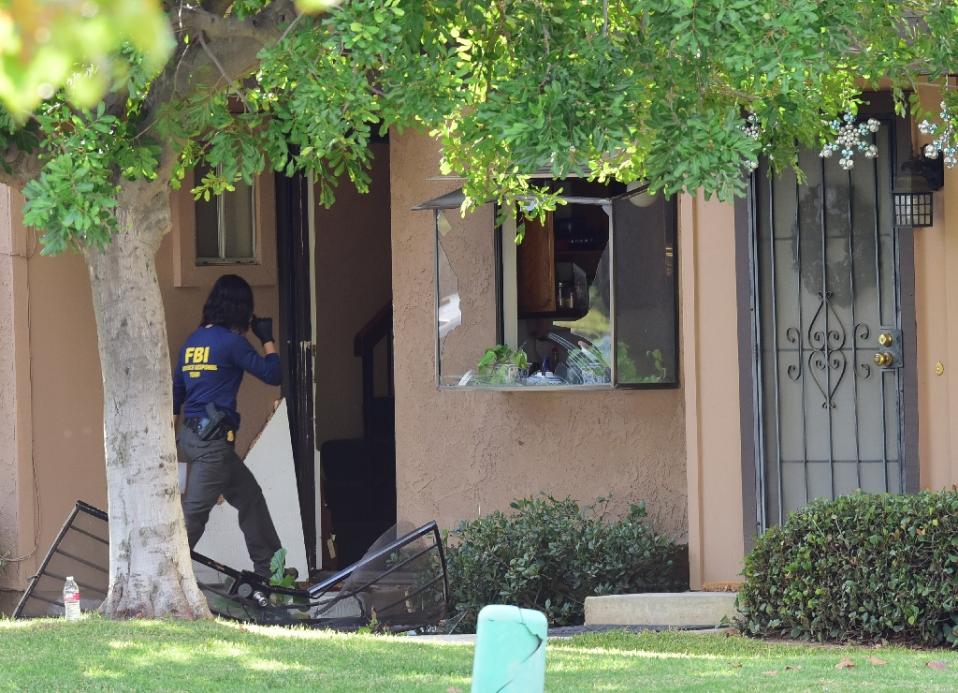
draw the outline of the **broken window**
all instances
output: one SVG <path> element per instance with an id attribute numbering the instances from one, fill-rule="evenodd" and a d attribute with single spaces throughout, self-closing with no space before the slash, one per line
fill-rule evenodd
<path id="1" fill-rule="evenodd" d="M 648 193 L 645 186 L 595 183 L 576 178 L 541 183 L 561 190 L 564 203 L 541 219 L 524 219 L 516 213 L 497 227 L 495 206 L 486 205 L 464 217 L 459 213 L 464 197 L 460 189 L 415 207 L 433 212 L 436 238 L 436 351 L 437 377 L 440 387 L 467 387 L 488 389 L 658 387 L 678 384 L 676 241 L 676 201 Z M 516 243 L 518 224 L 523 224 L 522 243 Z"/>
<path id="2" fill-rule="evenodd" d="M 457 209 L 441 209 L 436 211 L 437 285 L 437 346 L 445 374 L 460 374 L 441 378 L 443 384 L 456 385 L 459 377 L 475 364 L 475 345 L 495 344 L 497 337 L 496 290 L 496 256 L 488 230 L 494 225 L 494 210 L 492 205 L 486 205 L 464 219 Z"/>

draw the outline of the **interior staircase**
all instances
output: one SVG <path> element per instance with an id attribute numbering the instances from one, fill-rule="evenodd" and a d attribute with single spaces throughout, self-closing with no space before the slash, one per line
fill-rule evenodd
<path id="1" fill-rule="evenodd" d="M 321 465 L 325 487 L 325 500 L 330 512 L 339 566 L 348 565 L 360 559 L 371 544 L 396 522 L 395 431 L 392 355 L 392 308 L 391 304 L 384 306 L 354 337 L 354 355 L 362 359 L 363 417 L 363 438 L 331 440 L 320 445 Z M 380 342 L 386 342 L 386 372 L 376 368 L 375 351 Z M 384 394 L 376 396 L 377 382 Z"/>

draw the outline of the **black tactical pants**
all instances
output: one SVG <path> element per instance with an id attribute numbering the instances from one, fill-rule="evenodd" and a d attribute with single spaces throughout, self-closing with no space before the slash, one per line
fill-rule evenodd
<path id="1" fill-rule="evenodd" d="M 182 461 L 188 463 L 187 489 L 181 498 L 190 549 L 194 548 L 203 534 L 211 510 L 221 495 L 238 511 L 238 520 L 256 573 L 268 577 L 270 561 L 281 545 L 261 489 L 254 476 L 236 454 L 232 443 L 224 439 L 201 440 L 192 430 L 181 424 L 178 431 L 177 439 Z"/>

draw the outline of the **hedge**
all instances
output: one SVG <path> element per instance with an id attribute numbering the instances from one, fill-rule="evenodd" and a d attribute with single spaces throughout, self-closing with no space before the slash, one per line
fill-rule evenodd
<path id="1" fill-rule="evenodd" d="M 585 597 L 597 594 L 681 590 L 688 589 L 687 554 L 668 539 L 655 533 L 648 525 L 645 507 L 633 504 L 624 518 L 608 521 L 604 518 L 609 499 L 602 498 L 584 510 L 572 499 L 559 500 L 545 495 L 513 501 L 510 514 L 495 512 L 472 521 L 463 522 L 447 538 L 447 562 L 450 584 L 450 620 L 461 630 L 473 629 L 478 611 L 488 603 L 505 603 L 543 611 L 552 626 L 582 623 Z"/>
<path id="2" fill-rule="evenodd" d="M 858 493 L 831 501 L 818 501 L 791 515 L 783 526 L 771 528 L 761 537 L 745 561 L 745 583 L 738 596 L 741 631 L 754 636 L 779 636 L 820 641 L 899 641 L 923 645 L 958 644 L 958 492 L 953 490 L 912 495 L 870 495 Z"/>

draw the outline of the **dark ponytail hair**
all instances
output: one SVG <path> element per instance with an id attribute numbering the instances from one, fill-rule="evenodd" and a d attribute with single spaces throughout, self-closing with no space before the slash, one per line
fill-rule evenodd
<path id="1" fill-rule="evenodd" d="M 250 285 L 241 277 L 232 274 L 228 274 L 220 277 L 215 283 L 203 308 L 202 325 L 212 324 L 245 333 L 249 327 L 253 313 L 253 295 Z"/>

